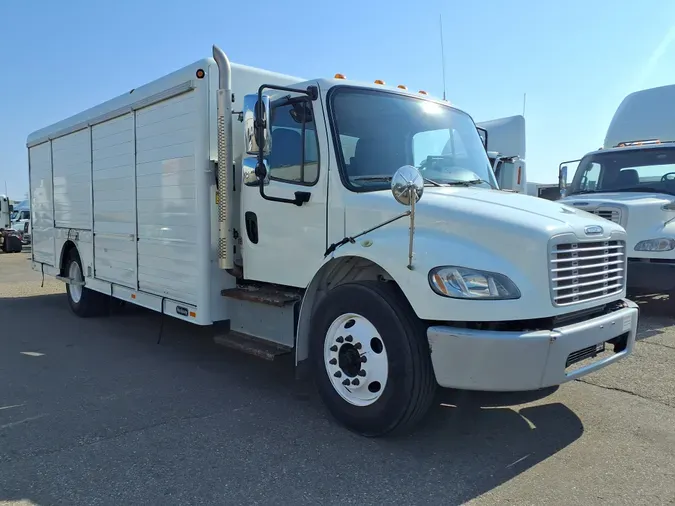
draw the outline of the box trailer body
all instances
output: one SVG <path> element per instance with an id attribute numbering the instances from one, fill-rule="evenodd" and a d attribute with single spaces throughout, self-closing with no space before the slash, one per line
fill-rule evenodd
<path id="1" fill-rule="evenodd" d="M 626 232 L 618 225 L 552 202 L 499 190 L 472 117 L 440 100 L 376 83 L 356 83 L 343 78 L 307 80 L 233 64 L 214 47 L 214 58 L 203 59 L 121 96 L 28 136 L 33 269 L 66 281 L 69 305 L 79 316 L 93 315 L 110 296 L 199 325 L 225 326 L 222 342 L 266 357 L 294 352 L 297 367 L 310 365 L 325 404 L 340 422 L 364 435 L 381 435 L 412 426 L 429 408 L 436 386 L 483 390 L 531 390 L 566 382 L 621 359 L 632 351 L 637 325 L 637 306 L 626 299 L 622 277 L 581 282 L 572 253 L 590 257 L 583 269 L 597 277 L 604 266 L 590 254 L 603 244 L 619 270 L 625 265 L 621 250 Z M 461 142 L 461 148 L 446 150 L 448 136 Z M 595 357 L 607 344 L 615 353 Z M 582 368 L 572 368 L 582 359 L 590 360 Z"/>
<path id="2" fill-rule="evenodd" d="M 0 228 L 11 228 L 11 220 L 12 206 L 8 197 L 4 195 L 0 195 Z"/>
<path id="3" fill-rule="evenodd" d="M 480 122 L 476 125 L 483 129 L 485 133 L 488 156 L 500 188 L 504 190 L 508 190 L 519 193 L 527 194 L 526 153 L 526 136 L 525 119 L 522 114 Z"/>
<path id="4" fill-rule="evenodd" d="M 610 122 L 603 145 L 600 149 L 587 154 L 580 160 L 570 185 L 566 188 L 567 196 L 563 202 L 571 206 L 588 211 L 623 226 L 628 234 L 626 249 L 628 260 L 628 287 L 633 291 L 654 293 L 675 291 L 675 160 L 675 84 L 633 92 L 624 98 Z"/>

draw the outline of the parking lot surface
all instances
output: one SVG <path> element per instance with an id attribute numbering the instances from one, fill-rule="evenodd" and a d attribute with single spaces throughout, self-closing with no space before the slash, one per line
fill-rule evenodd
<path id="1" fill-rule="evenodd" d="M 430 418 L 414 434 L 396 439 L 367 439 L 352 434 L 333 422 L 309 385 L 295 382 L 291 360 L 268 362 L 214 345 L 209 331 L 167 318 L 159 344 L 160 316 L 137 308 L 115 308 L 111 317 L 80 320 L 69 312 L 62 283 L 47 278 L 42 288 L 40 274 L 31 271 L 27 253 L 0 256 L 0 504 L 50 505 L 191 504 L 530 504 L 675 504 L 675 301 L 657 297 L 641 298 L 640 341 L 631 357 L 582 379 L 543 393 L 497 394 L 442 391 Z"/>

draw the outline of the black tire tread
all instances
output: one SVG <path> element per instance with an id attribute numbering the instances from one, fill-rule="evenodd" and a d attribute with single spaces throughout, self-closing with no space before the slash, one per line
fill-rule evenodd
<path id="1" fill-rule="evenodd" d="M 376 433 L 368 433 L 363 435 L 372 437 L 377 436 L 392 436 L 407 432 L 424 418 L 435 398 L 437 385 L 430 357 L 430 352 L 426 335 L 426 325 L 418 319 L 399 287 L 392 282 L 385 282 L 368 280 L 343 283 L 334 288 L 316 307 L 315 314 L 323 312 L 330 306 L 332 297 L 346 289 L 364 289 L 375 295 L 387 304 L 398 317 L 408 336 L 418 336 L 418 338 L 406 339 L 412 362 L 417 365 L 413 369 L 411 398 L 402 416 L 388 427 Z"/>

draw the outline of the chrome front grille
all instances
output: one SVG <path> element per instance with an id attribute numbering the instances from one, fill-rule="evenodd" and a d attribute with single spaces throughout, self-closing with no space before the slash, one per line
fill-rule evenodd
<path id="1" fill-rule="evenodd" d="M 621 292 L 625 284 L 625 242 L 616 240 L 570 243 L 565 243 L 553 245 L 550 257 L 550 269 L 551 293 L 553 304 L 557 306 L 565 306 L 597 299 Z"/>
<path id="2" fill-rule="evenodd" d="M 600 217 L 619 224 L 621 223 L 621 210 L 613 208 L 598 208 L 594 210 L 593 209 L 592 213 Z"/>

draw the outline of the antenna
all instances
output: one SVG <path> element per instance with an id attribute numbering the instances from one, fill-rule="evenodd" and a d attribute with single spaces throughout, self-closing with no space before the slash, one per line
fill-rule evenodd
<path id="1" fill-rule="evenodd" d="M 443 29 L 442 16 L 443 15 L 439 14 L 440 30 L 441 53 L 442 59 L 442 64 L 443 86 L 443 100 L 446 100 L 446 80 L 445 63 L 444 50 L 443 33 Z"/>

